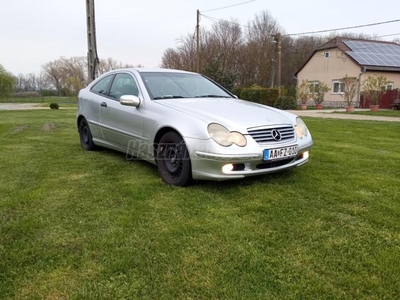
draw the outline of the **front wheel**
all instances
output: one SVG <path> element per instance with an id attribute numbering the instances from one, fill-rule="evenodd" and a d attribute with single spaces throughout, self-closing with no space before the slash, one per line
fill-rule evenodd
<path id="1" fill-rule="evenodd" d="M 177 186 L 188 186 L 192 181 L 192 174 L 190 157 L 186 146 L 181 136 L 175 132 L 168 132 L 162 136 L 158 145 L 156 159 L 158 170 L 162 178 L 166 183 Z"/>
<path id="2" fill-rule="evenodd" d="M 83 149 L 88 150 L 94 150 L 96 147 L 94 143 L 93 142 L 93 138 L 88 124 L 86 120 L 86 119 L 83 118 L 80 122 L 79 124 L 78 131 L 79 131 L 80 143 Z"/>

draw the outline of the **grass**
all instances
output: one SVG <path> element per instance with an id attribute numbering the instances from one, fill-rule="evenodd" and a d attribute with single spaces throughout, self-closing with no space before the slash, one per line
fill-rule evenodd
<path id="1" fill-rule="evenodd" d="M 398 299 L 400 295 L 400 201 L 399 176 L 400 154 L 397 144 L 400 134 L 397 124 L 387 122 L 314 119 L 305 119 L 313 135 L 315 143 L 309 163 L 303 167 L 271 175 L 227 182 L 200 182 L 188 188 L 169 187 L 162 182 L 154 166 L 140 161 L 126 161 L 124 155 L 110 151 L 86 152 L 80 148 L 73 110 L 5 111 L 0 112 L 0 259 L 0 299 L 315 299 Z"/>
<path id="2" fill-rule="evenodd" d="M 375 112 L 367 111 L 356 111 L 352 114 L 367 115 L 378 116 L 395 117 L 400 117 L 400 110 L 385 110 L 381 109 Z"/>

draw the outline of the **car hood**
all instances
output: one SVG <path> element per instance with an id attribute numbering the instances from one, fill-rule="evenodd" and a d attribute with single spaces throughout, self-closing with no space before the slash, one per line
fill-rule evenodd
<path id="1" fill-rule="evenodd" d="M 166 106 L 190 115 L 207 123 L 219 123 L 232 131 L 246 132 L 248 128 L 262 126 L 269 126 L 279 124 L 288 124 L 295 125 L 296 115 L 270 107 L 251 102 L 236 99 L 218 98 L 207 99 L 203 98 L 189 99 L 185 99 L 176 99 L 160 100 L 159 104 Z"/>

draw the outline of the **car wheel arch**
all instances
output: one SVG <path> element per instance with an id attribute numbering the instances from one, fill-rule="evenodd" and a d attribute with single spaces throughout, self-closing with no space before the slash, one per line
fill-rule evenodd
<path id="1" fill-rule="evenodd" d="M 159 129 L 155 136 L 153 144 L 154 146 L 154 159 L 157 155 L 157 146 L 161 139 L 166 133 L 170 132 L 174 132 L 180 135 L 184 141 L 184 138 L 182 134 L 179 131 L 172 127 L 167 126 Z"/>
<path id="2" fill-rule="evenodd" d="M 82 119 L 85 119 L 87 121 L 85 117 L 83 115 L 79 115 L 77 119 L 77 127 L 79 130 L 79 125 Z"/>

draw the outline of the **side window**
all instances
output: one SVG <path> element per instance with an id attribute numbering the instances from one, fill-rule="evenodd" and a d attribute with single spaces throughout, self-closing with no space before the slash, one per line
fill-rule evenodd
<path id="1" fill-rule="evenodd" d="M 109 96 L 115 99 L 119 99 L 121 96 L 126 95 L 131 95 L 138 96 L 139 92 L 138 93 L 138 88 L 136 83 L 132 76 L 128 74 L 117 74 L 115 78 L 111 87 Z"/>
<path id="2" fill-rule="evenodd" d="M 114 75 L 111 75 L 104 78 L 95 84 L 91 89 L 91 91 L 99 94 L 106 95 L 109 85 Z"/>

